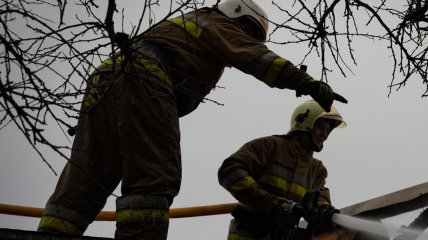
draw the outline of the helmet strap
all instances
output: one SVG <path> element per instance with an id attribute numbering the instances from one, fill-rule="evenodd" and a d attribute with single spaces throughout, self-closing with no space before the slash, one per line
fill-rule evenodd
<path id="1" fill-rule="evenodd" d="M 314 142 L 312 136 L 311 138 L 311 150 L 315 152 L 321 152 L 323 148 L 323 145 L 319 146 L 317 146 Z"/>
<path id="2" fill-rule="evenodd" d="M 312 131 L 295 131 L 288 134 L 291 134 L 289 135 L 299 136 L 299 137 L 304 145 L 310 149 L 308 150 L 315 152 L 319 152 L 323 149 L 323 145 L 319 146 L 316 145 L 313 139 L 312 135 Z"/>
<path id="3" fill-rule="evenodd" d="M 252 37 L 261 42 L 263 42 L 267 39 L 260 25 L 253 17 L 247 16 L 243 16 L 238 18 L 234 19 L 240 26 L 246 34 Z"/>

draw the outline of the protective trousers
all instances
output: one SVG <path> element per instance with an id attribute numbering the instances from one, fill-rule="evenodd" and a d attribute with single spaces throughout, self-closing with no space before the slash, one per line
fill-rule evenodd
<path id="1" fill-rule="evenodd" d="M 174 197 L 178 194 L 181 181 L 181 165 L 179 121 L 176 108 L 176 103 L 171 82 L 167 75 L 160 69 L 156 63 L 147 59 L 142 59 L 136 63 L 120 64 L 103 66 L 90 77 L 85 95 L 70 158 L 62 172 L 54 192 L 48 201 L 37 231 L 60 232 L 75 235 L 82 235 L 88 226 L 102 209 L 107 199 L 121 181 L 122 197 L 117 199 L 117 220 L 116 239 L 166 239 L 168 229 L 169 209 Z"/>

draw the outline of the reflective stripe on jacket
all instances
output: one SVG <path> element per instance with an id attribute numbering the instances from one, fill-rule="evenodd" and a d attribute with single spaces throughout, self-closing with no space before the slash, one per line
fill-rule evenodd
<path id="1" fill-rule="evenodd" d="M 124 58 L 122 55 L 118 55 L 114 60 L 110 58 L 103 61 L 94 73 L 92 73 L 91 77 L 88 79 L 86 92 L 85 96 L 83 100 L 83 105 L 85 108 L 89 108 L 93 106 L 101 99 L 102 99 L 106 91 L 101 91 L 101 88 L 105 88 L 108 89 L 112 86 L 110 82 L 104 82 L 100 81 L 100 77 L 102 72 L 116 71 L 116 72 L 125 70 L 128 71 L 137 71 L 140 73 L 152 74 L 156 76 L 167 84 L 172 88 L 173 86 L 173 82 L 171 78 L 166 71 L 164 71 L 159 63 L 152 59 L 144 57 L 141 57 L 127 64 L 124 64 Z"/>
<path id="2" fill-rule="evenodd" d="M 245 144 L 235 153 L 225 160 L 219 170 L 218 175 L 220 184 L 232 194 L 236 199 L 261 213 L 268 213 L 271 207 L 272 200 L 274 196 L 280 196 L 301 203 L 304 195 L 309 190 L 317 188 L 321 191 L 320 196 L 319 205 L 330 204 L 330 197 L 328 188 L 325 187 L 325 180 L 327 176 L 327 171 L 321 161 L 312 157 L 312 153 L 303 149 L 296 139 L 288 136 L 270 136 L 256 139 Z"/>

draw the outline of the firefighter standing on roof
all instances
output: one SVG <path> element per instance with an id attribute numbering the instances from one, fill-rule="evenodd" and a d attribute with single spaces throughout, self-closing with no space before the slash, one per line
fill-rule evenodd
<path id="1" fill-rule="evenodd" d="M 114 58 L 105 60 L 89 78 L 70 158 L 63 171 L 53 194 L 48 201 L 38 227 L 38 231 L 58 232 L 81 236 L 103 207 L 108 197 L 121 181 L 121 195 L 116 202 L 116 218 L 117 226 L 115 237 L 119 239 L 166 239 L 169 221 L 169 208 L 179 191 L 181 180 L 181 167 L 179 117 L 184 116 L 193 111 L 219 80 L 225 66 L 231 66 L 249 74 L 271 87 L 293 89 L 300 95 L 310 95 L 328 110 L 334 100 L 347 102 L 326 84 L 316 80 L 297 68 L 289 61 L 269 50 L 264 44 L 268 27 L 267 14 L 252 0 L 226 0 L 211 8 L 203 8 L 163 21 L 148 31 L 132 40 L 129 50 Z"/>
<path id="2" fill-rule="evenodd" d="M 334 128 L 347 126 L 341 116 L 333 106 L 330 112 L 326 112 L 312 99 L 298 106 L 292 115 L 290 129 L 287 135 L 276 135 L 255 139 L 243 145 L 239 150 L 224 161 L 218 172 L 219 182 L 227 190 L 238 200 L 246 205 L 237 207 L 232 213 L 235 218 L 231 221 L 228 238 L 230 240 L 262 239 L 267 240 L 302 240 L 314 233 L 330 230 L 332 226 L 331 215 L 338 210 L 331 206 L 329 190 L 325 185 L 328 171 L 320 160 L 313 158 L 313 152 L 318 152 L 322 150 L 324 142 Z M 311 212 L 306 211 L 303 199 L 305 195 L 314 190 L 319 190 L 319 198 Z M 296 227 L 302 216 L 309 222 L 308 232 Z"/>

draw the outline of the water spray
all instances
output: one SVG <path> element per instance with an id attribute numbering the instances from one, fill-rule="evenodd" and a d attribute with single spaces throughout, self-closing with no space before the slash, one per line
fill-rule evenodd
<path id="1" fill-rule="evenodd" d="M 369 233 L 381 239 L 390 239 L 389 235 L 385 227 L 381 222 L 354 217 L 338 213 L 333 215 L 332 220 L 335 223 L 346 228 L 353 230 L 358 232 Z"/>
<path id="2" fill-rule="evenodd" d="M 405 228 L 391 224 L 383 223 L 379 221 L 360 218 L 337 213 L 338 214 L 333 214 L 332 219 L 333 222 L 341 226 L 346 228 L 357 232 L 369 234 L 374 239 L 393 239 L 389 234 L 387 230 L 392 230 L 399 233 L 399 237 L 394 238 L 394 240 L 416 240 L 423 230 L 415 229 Z"/>

